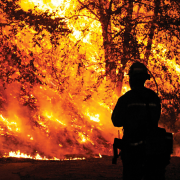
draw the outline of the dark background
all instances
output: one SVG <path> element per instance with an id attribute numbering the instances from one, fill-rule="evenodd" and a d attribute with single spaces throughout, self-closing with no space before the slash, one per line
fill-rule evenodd
<path id="1" fill-rule="evenodd" d="M 55 161 L 44 161 L 27 159 L 9 158 L 0 158 L 0 179 L 3 180 L 51 180 L 49 179 L 56 180 L 62 179 L 75 180 L 91 180 L 89 179 L 98 180 L 117 180 L 115 179 L 122 180 L 122 169 L 123 169 L 121 160 L 119 158 L 116 165 L 112 165 L 112 157 L 108 156 L 104 156 L 101 158 L 88 158 L 84 160 L 77 160 Z M 180 157 L 171 157 L 170 163 L 166 169 L 166 180 L 180 180 Z"/>

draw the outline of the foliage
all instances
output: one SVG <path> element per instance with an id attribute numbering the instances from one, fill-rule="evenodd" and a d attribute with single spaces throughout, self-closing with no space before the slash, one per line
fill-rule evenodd
<path id="1" fill-rule="evenodd" d="M 179 51 L 179 9 L 180 5 L 178 1 L 166 1 L 162 0 L 146 1 L 141 0 L 135 1 L 92 1 L 94 0 L 86 1 L 82 1 L 78 0 L 79 5 L 79 9 L 74 12 L 74 16 L 70 15 L 75 28 L 82 27 L 83 21 L 84 19 L 86 23 L 86 28 L 82 29 L 79 29 L 84 35 L 90 33 L 89 30 L 90 24 L 95 23 L 100 30 L 98 31 L 94 28 L 93 32 L 102 34 L 102 42 L 99 48 L 103 48 L 105 53 L 106 73 L 106 77 L 110 76 L 111 81 L 115 83 L 116 89 L 121 89 L 124 76 L 132 62 L 136 60 L 143 62 L 147 65 L 157 80 L 159 90 L 159 94 L 162 100 L 162 114 L 161 123 L 165 124 L 176 131 L 175 122 L 179 119 L 177 119 L 179 112 L 179 74 L 179 67 L 180 61 L 178 53 Z M 147 85 L 156 91 L 155 83 L 151 80 Z M 169 109 L 170 105 L 170 103 L 172 108 Z"/>
<path id="2" fill-rule="evenodd" d="M 73 127 L 73 135 L 65 125 L 60 135 L 70 143 L 64 143 L 64 147 L 72 144 L 73 139 L 78 144 L 76 139 L 83 137 L 86 133 L 86 141 L 89 137 L 85 131 L 85 121 L 93 119 L 97 120 L 101 119 L 100 123 L 94 124 L 90 122 L 86 123 L 90 135 L 93 128 L 96 132 L 94 136 L 98 134 L 97 142 L 103 139 L 103 144 L 107 145 L 99 130 L 105 128 L 109 134 L 111 130 L 110 121 L 110 115 L 113 108 L 119 95 L 125 92 L 129 89 L 127 72 L 133 61 L 137 60 L 146 64 L 157 82 L 159 95 L 162 101 L 162 116 L 160 121 L 166 126 L 174 131 L 178 131 L 176 124 L 179 114 L 179 82 L 180 69 L 179 48 L 180 44 L 179 39 L 179 2 L 173 1 L 156 0 L 152 1 L 139 0 L 135 1 L 131 0 L 127 1 L 114 0 L 109 1 L 101 0 L 90 0 L 86 1 L 80 0 L 64 1 L 64 6 L 60 7 L 64 12 L 60 15 L 54 8 L 54 12 L 46 9 L 42 9 L 38 6 L 33 9 L 25 10 L 20 5 L 18 0 L 14 1 L 1 0 L 0 12 L 0 25 L 1 29 L 0 40 L 1 45 L 0 54 L 0 76 L 2 87 L 0 87 L 1 93 L 1 100 L 4 109 L 7 109 L 8 97 L 11 93 L 10 88 L 14 88 L 16 92 L 14 96 L 23 107 L 28 107 L 28 112 L 35 127 L 40 127 L 45 133 L 49 128 L 45 124 L 51 124 L 50 121 L 56 121 L 59 117 L 67 120 L 68 126 Z M 157 88 L 152 78 L 146 85 L 155 91 Z M 69 137 L 62 136 L 65 133 L 69 133 Z M 90 145 L 94 144 L 89 139 Z M 103 121 L 104 128 L 101 126 Z M 76 132 L 80 132 L 81 136 Z"/>

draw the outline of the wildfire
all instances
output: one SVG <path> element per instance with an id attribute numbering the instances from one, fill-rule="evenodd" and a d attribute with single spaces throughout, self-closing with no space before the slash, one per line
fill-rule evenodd
<path id="1" fill-rule="evenodd" d="M 48 112 L 45 112 L 44 115 L 46 117 L 50 120 L 58 123 L 65 126 L 67 125 L 65 124 L 56 118 L 52 115 L 52 111 L 51 114 L 48 114 Z M 41 121 L 41 123 L 42 123 L 42 122 Z"/>
<path id="2" fill-rule="evenodd" d="M 42 11 L 42 10 L 44 11 L 48 10 L 50 14 L 51 13 L 55 11 L 58 10 L 57 15 L 59 16 L 63 16 L 65 14 L 65 10 L 70 7 L 70 1 L 66 0 L 68 1 L 60 0 L 47 0 L 46 2 L 42 0 L 24 0 L 20 2 L 21 7 L 25 10 L 33 9 L 36 5 L 38 9 Z"/>
<path id="3" fill-rule="evenodd" d="M 99 115 L 100 114 L 90 115 L 90 113 L 88 111 L 86 114 L 90 119 L 91 120 L 96 122 L 100 122 Z"/>
<path id="4" fill-rule="evenodd" d="M 11 157 L 24 158 L 28 158 L 32 159 L 33 158 L 29 155 L 22 153 L 21 154 L 19 150 L 15 152 L 12 151 L 8 153 L 10 154 L 6 157 Z M 7 156 L 2 156 L 5 157 Z"/>
<path id="5" fill-rule="evenodd" d="M 8 119 L 3 117 L 2 114 L 0 116 L 1 120 L 5 125 L 6 123 L 7 128 L 11 131 L 14 131 L 19 132 L 20 130 L 20 129 L 17 125 L 17 123 L 13 121 L 9 121 Z M 2 130 L 4 130 L 3 128 Z"/>
<path id="6" fill-rule="evenodd" d="M 79 158 L 81 157 L 73 157 L 61 159 L 59 159 L 55 157 L 52 158 L 54 159 L 49 159 L 44 156 L 45 157 L 42 157 L 37 153 L 35 157 L 33 157 L 31 156 L 20 152 L 20 150 L 16 151 L 17 152 L 13 151 L 9 152 L 9 155 L 4 155 L 3 157 L 7 158 L 8 157 L 24 158 L 38 160 L 54 160 L 58 161 L 69 160 L 85 160 L 85 157 Z"/>
<path id="7" fill-rule="evenodd" d="M 84 112 L 86 106 L 82 105 L 82 114 L 77 114 L 77 109 L 72 109 L 76 103 L 72 96 L 68 100 L 64 100 L 61 96 L 57 95 L 57 92 L 51 89 L 40 87 L 36 88 L 32 93 L 31 98 L 40 97 L 37 101 L 40 107 L 40 111 L 35 112 L 32 116 L 28 117 L 29 111 L 28 107 L 23 107 L 24 111 L 23 113 L 18 107 L 18 111 L 14 110 L 12 111 L 18 115 L 14 115 L 16 122 L 10 120 L 10 118 L 5 118 L 1 113 L 0 117 L 2 125 L 0 131 L 1 129 L 1 140 L 3 141 L 6 139 L 7 144 L 13 145 L 15 149 L 19 148 L 21 150 L 15 151 L 11 151 L 7 154 L 9 148 L 4 142 L 2 150 L 5 152 L 3 157 L 12 157 L 25 158 L 47 160 L 58 160 L 62 159 L 67 160 L 71 160 L 82 159 L 77 157 L 64 158 L 64 154 L 85 154 L 87 157 L 90 150 L 95 154 L 100 154 L 104 152 L 109 153 L 109 145 L 101 133 L 103 129 L 102 119 L 106 115 L 95 114 L 93 109 L 89 109 Z M 105 106 L 101 103 L 96 102 L 96 106 L 100 108 L 110 115 L 110 110 Z M 33 150 L 36 150 L 36 155 L 31 156 Z M 27 152 L 30 154 L 23 153 L 23 148 Z M 45 92 L 48 96 L 43 97 Z M 105 145 L 108 148 L 101 148 Z M 33 117 L 33 120 L 28 119 Z M 101 155 L 97 156 L 101 158 Z M 16 141 L 16 144 L 13 143 Z M 47 156 L 42 155 L 46 154 Z M 56 102 L 56 104 L 52 104 Z"/>
<path id="8" fill-rule="evenodd" d="M 27 26 L 23 20 L 17 25 L 15 21 L 10 32 L 9 27 L 2 27 L 2 45 L 4 45 L 3 53 L 8 52 L 4 56 L 5 58 L 0 57 L 3 64 L 1 68 L 3 71 L 1 75 L 4 78 L 0 84 L 0 99 L 3 105 L 0 111 L 0 142 L 2 145 L 0 148 L 0 153 L 4 157 L 11 157 L 26 158 L 44 160 L 73 160 L 80 159 L 76 157 L 64 158 L 65 154 L 82 154 L 87 157 L 97 153 L 99 158 L 102 158 L 103 154 L 112 155 L 112 146 L 113 138 L 117 136 L 117 129 L 114 128 L 111 122 L 111 114 L 117 100 L 118 96 L 115 92 L 117 84 L 104 76 L 106 71 L 105 54 L 102 31 L 102 24 L 96 16 L 84 6 L 76 19 L 77 14 L 71 13 L 72 9 L 81 9 L 80 3 L 70 0 L 22 0 L 18 2 L 24 11 L 32 10 L 33 13 L 46 12 L 46 16 L 54 12 L 54 14 L 51 18 L 55 21 L 57 17 L 64 18 L 71 33 L 66 36 L 62 36 L 58 33 L 50 32 L 44 29 L 38 33 L 38 28 Z M 160 59 L 161 64 L 167 64 L 167 67 L 172 68 L 178 75 L 180 72 L 180 67 L 175 59 L 170 59 L 167 57 L 168 47 L 161 43 L 155 44 L 152 44 L 152 58 Z M 129 89 L 127 72 L 124 72 L 124 79 L 121 94 L 125 94 Z M 147 45 L 147 41 L 143 42 L 145 38 L 140 32 L 138 43 Z M 120 68 L 120 61 L 118 52 L 114 61 Z M 114 27 L 112 26 L 112 30 L 117 31 L 121 28 L 123 33 L 125 30 L 121 27 Z M 122 139 L 123 133 L 121 127 L 119 135 Z M 145 57 L 143 49 L 140 57 Z M 172 91 L 168 85 L 167 90 Z M 134 11 L 133 18 L 137 14 Z M 138 13 L 138 4 L 136 10 Z M 118 74 L 117 68 L 115 73 Z M 3 82 L 7 82 L 4 86 Z M 10 54 L 11 50 L 14 53 Z"/>

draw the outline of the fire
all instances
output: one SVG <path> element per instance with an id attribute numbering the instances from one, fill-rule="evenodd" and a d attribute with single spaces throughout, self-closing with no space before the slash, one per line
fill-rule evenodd
<path id="1" fill-rule="evenodd" d="M 62 125 L 66 126 L 66 124 L 65 124 L 56 118 L 52 115 L 52 111 L 50 115 L 48 112 L 45 112 L 43 115 L 48 118 L 48 119 L 52 121 L 57 122 Z M 41 121 L 40 123 L 42 123 Z"/>
<path id="2" fill-rule="evenodd" d="M 90 114 L 87 110 L 86 116 L 87 115 L 90 119 L 91 120 L 96 122 L 100 122 L 99 116 L 101 116 L 99 114 L 91 115 Z"/>
<path id="3" fill-rule="evenodd" d="M 26 135 L 31 139 L 29 140 L 33 140 L 33 137 L 30 135 Z"/>
<path id="4" fill-rule="evenodd" d="M 44 156 L 44 157 L 41 156 L 37 153 L 35 157 L 33 157 L 31 156 L 20 152 L 20 150 L 16 151 L 17 152 L 13 151 L 9 152 L 9 155 L 4 155 L 3 157 L 7 158 L 8 157 L 24 158 L 38 160 L 54 160 L 58 161 L 69 160 L 84 160 L 85 158 L 86 157 L 79 158 L 81 157 L 74 157 L 73 159 L 73 157 L 61 159 L 59 159 L 55 157 L 52 158 L 54 159 L 49 159 Z"/>
<path id="5" fill-rule="evenodd" d="M 11 151 L 11 153 L 10 151 L 8 157 L 14 157 L 21 158 L 19 157 L 24 158 L 28 158 L 32 159 L 33 158 L 29 155 L 22 153 L 21 154 L 19 150 L 15 152 Z M 7 156 L 2 156 L 5 157 Z"/>
<path id="6" fill-rule="evenodd" d="M 20 2 L 21 7 L 26 10 L 33 9 L 35 5 L 39 9 L 45 11 L 47 10 L 52 13 L 53 12 L 57 10 L 58 10 L 58 14 L 56 15 L 60 16 L 64 15 L 65 11 L 70 5 L 70 1 L 58 0 L 46 0 L 48 1 L 40 0 L 24 0 Z"/>
<path id="7" fill-rule="evenodd" d="M 113 138 L 119 136 L 122 138 L 123 134 L 122 127 L 118 135 L 118 129 L 114 128 L 111 122 L 111 114 L 119 95 L 116 94 L 116 84 L 106 77 L 105 52 L 103 48 L 102 24 L 96 16 L 85 8 L 80 13 L 78 18 L 71 12 L 75 9 L 81 8 L 77 1 L 69 0 L 22 0 L 18 3 L 24 11 L 32 10 L 34 13 L 47 12 L 46 17 L 51 13 L 55 12 L 51 18 L 55 21 L 57 16 L 63 18 L 71 32 L 66 36 L 62 36 L 56 32 L 51 33 L 44 28 L 41 32 L 37 32 L 36 28 L 23 24 L 26 22 L 20 22 L 16 34 L 11 33 L 9 27 L 2 27 L 2 33 L 5 38 L 1 41 L 5 47 L 9 46 L 9 54 L 0 60 L 4 63 L 2 69 L 2 77 L 4 73 L 6 75 L 0 84 L 0 96 L 3 106 L 0 110 L 0 142 L 2 145 L 0 148 L 0 154 L 4 157 L 12 157 L 36 159 L 47 160 L 54 160 L 67 159 L 65 154 L 82 154 L 85 156 L 91 156 L 96 153 L 100 159 L 104 154 L 112 156 L 112 148 Z M 167 64 L 167 67 L 172 68 L 176 73 L 180 74 L 180 67 L 175 59 L 170 59 L 167 57 L 168 47 L 161 43 L 155 44 L 153 41 L 152 48 L 152 57 L 150 57 L 150 65 L 157 65 L 152 59 L 159 59 L 158 63 Z M 130 89 L 128 82 L 127 69 L 125 69 L 121 95 Z M 141 44 L 147 45 L 147 40 L 140 32 L 137 41 Z M 123 27 L 114 27 L 112 26 L 112 31 L 117 31 L 121 28 L 123 33 Z M 137 14 L 139 5 L 134 10 L 133 18 Z M 117 58 L 115 61 L 120 68 L 120 59 Z M 144 51 L 143 49 L 139 57 L 144 58 Z M 169 84 L 166 89 L 171 92 Z M 16 28 L 15 21 L 12 28 Z M 79 158 L 68 158 L 74 160 Z M 9 82 L 4 85 L 4 81 Z M 36 5 L 36 11 L 33 10 Z M 116 68 L 116 74 L 119 74 Z M 10 55 L 10 51 L 14 52 Z M 159 83 L 163 83 L 159 79 Z M 14 61 L 12 60 L 15 55 Z M 2 52 L 5 52 L 3 48 Z"/>
<path id="8" fill-rule="evenodd" d="M 14 131 L 19 132 L 20 130 L 20 129 L 17 125 L 17 123 L 13 121 L 9 121 L 8 119 L 3 117 L 1 113 L 0 116 L 1 120 L 5 125 L 6 123 L 7 128 L 11 131 Z M 3 128 L 2 130 L 4 130 Z"/>
<path id="9" fill-rule="evenodd" d="M 10 149 L 4 142 L 2 150 L 6 154 L 2 157 L 11 157 L 26 158 L 47 160 L 56 159 L 68 159 L 63 156 L 66 154 L 85 154 L 86 157 L 91 150 L 95 154 L 101 154 L 104 152 L 109 153 L 109 142 L 105 140 L 104 135 L 100 132 L 105 128 L 101 122 L 106 121 L 105 116 L 109 115 L 108 121 L 110 117 L 111 110 L 106 106 L 101 103 L 94 101 L 95 106 L 107 113 L 103 115 L 96 113 L 99 111 L 94 112 L 94 108 L 86 108 L 87 106 L 83 104 L 81 108 L 82 111 L 75 109 L 77 103 L 79 105 L 79 100 L 76 102 L 71 96 L 64 100 L 61 96 L 58 95 L 56 90 L 48 88 L 39 87 L 37 86 L 31 94 L 29 98 L 37 98 L 37 104 L 40 108 L 33 112 L 32 116 L 28 116 L 30 111 L 29 111 L 28 107 L 19 107 L 10 112 L 16 121 L 11 121 L 9 117 L 5 118 L 2 114 L 0 116 L 2 125 L 1 128 L 1 137 L 2 143 L 7 137 L 7 144 L 11 144 L 15 149 L 20 149 L 17 151 L 11 151 L 7 154 Z M 79 159 L 77 156 L 69 159 L 72 160 Z M 14 136 L 17 143 L 16 145 L 13 141 Z M 18 103 L 16 98 L 14 104 L 18 104 Z M 33 150 L 36 150 L 36 155 L 34 154 Z M 103 148 L 103 146 L 107 146 L 107 148 Z M 13 91 L 15 89 L 9 88 Z M 28 152 L 28 156 L 25 152 Z M 20 110 L 23 108 L 23 111 Z"/>
<path id="10" fill-rule="evenodd" d="M 88 139 L 84 136 L 86 135 L 84 135 L 80 132 L 78 133 L 82 143 L 86 142 L 87 140 Z"/>

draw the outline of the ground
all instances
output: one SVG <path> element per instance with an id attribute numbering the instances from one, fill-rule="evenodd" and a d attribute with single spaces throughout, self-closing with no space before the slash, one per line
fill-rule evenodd
<path id="1" fill-rule="evenodd" d="M 101 158 L 90 158 L 83 160 L 77 160 L 55 161 L 41 161 L 26 159 L 8 158 L 4 158 L 0 159 L 0 179 L 3 180 L 61 180 L 59 179 L 66 180 L 122 180 L 122 163 L 119 158 L 116 165 L 112 164 L 112 157 L 108 156 L 104 156 Z M 167 166 L 166 171 L 166 180 L 180 180 L 180 157 L 171 157 L 171 163 Z"/>

